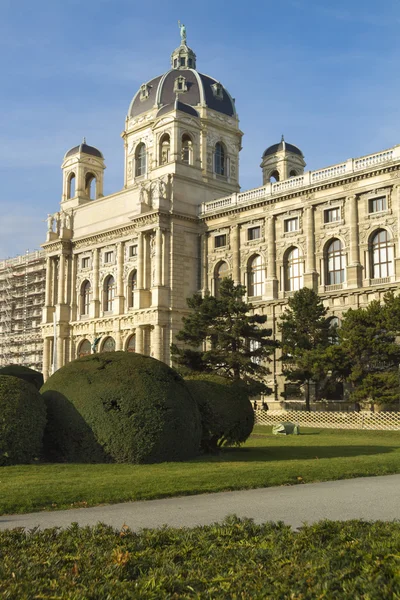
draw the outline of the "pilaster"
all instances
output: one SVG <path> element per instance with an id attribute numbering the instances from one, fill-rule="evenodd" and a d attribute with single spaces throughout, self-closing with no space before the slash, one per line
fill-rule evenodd
<path id="1" fill-rule="evenodd" d="M 350 229 L 350 262 L 347 268 L 347 288 L 354 288 L 361 287 L 362 283 L 362 272 L 359 253 L 359 240 L 358 221 L 357 196 L 353 195 L 346 198 L 346 205 L 348 205 L 348 210 Z"/>
<path id="2" fill-rule="evenodd" d="M 266 229 L 267 233 L 266 238 L 268 251 L 267 258 L 267 276 L 265 286 L 266 299 L 276 299 L 278 296 L 278 281 L 276 271 L 276 249 L 275 238 L 276 234 L 275 229 L 275 216 L 270 216 L 266 221 Z"/>

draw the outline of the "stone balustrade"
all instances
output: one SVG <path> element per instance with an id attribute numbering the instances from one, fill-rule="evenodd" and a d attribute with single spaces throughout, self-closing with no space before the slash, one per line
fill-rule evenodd
<path id="1" fill-rule="evenodd" d="M 400 144 L 390 149 L 355 159 L 350 159 L 344 162 L 315 171 L 309 171 L 300 176 L 294 177 L 278 182 L 269 183 L 263 186 L 240 193 L 235 193 L 230 196 L 203 203 L 200 207 L 200 215 L 203 215 L 226 208 L 235 206 L 239 204 L 252 202 L 261 199 L 287 192 L 293 189 L 305 187 L 319 183 L 319 182 L 344 176 L 367 169 L 380 164 L 389 162 L 400 159 Z"/>

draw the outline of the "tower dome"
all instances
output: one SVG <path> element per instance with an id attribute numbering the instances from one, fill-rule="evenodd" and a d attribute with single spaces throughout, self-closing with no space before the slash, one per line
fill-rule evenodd
<path id="1" fill-rule="evenodd" d="M 282 134 L 281 141 L 268 147 L 263 153 L 262 158 L 261 166 L 263 173 L 263 184 L 273 181 L 279 181 L 300 175 L 304 173 L 304 168 L 306 165 L 302 151 L 296 146 L 285 141 Z"/>
<path id="2" fill-rule="evenodd" d="M 186 29 L 180 23 L 181 39 L 181 45 L 171 53 L 171 70 L 142 84 L 132 100 L 128 112 L 128 119 L 136 117 L 154 108 L 161 109 L 166 106 L 173 106 L 176 96 L 179 95 L 179 101 L 191 107 L 205 107 L 231 117 L 237 116 L 234 101 L 226 88 L 216 79 L 196 71 L 196 56 L 193 50 L 186 44 Z"/>
<path id="3" fill-rule="evenodd" d="M 79 153 L 83 153 L 103 159 L 104 159 L 103 155 L 98 149 L 93 146 L 88 145 L 86 142 L 86 138 L 84 138 L 81 144 L 72 148 L 65 154 L 64 159 L 65 159 Z"/>

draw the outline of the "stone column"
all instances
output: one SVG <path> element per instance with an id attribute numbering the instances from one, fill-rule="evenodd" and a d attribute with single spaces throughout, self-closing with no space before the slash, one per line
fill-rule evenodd
<path id="1" fill-rule="evenodd" d="M 233 280 L 235 285 L 240 284 L 240 225 L 235 225 L 231 228 L 232 236 L 233 260 Z"/>
<path id="2" fill-rule="evenodd" d="M 46 337 L 45 337 L 43 341 L 43 376 L 45 381 L 47 380 L 49 376 L 50 366 L 50 338 Z"/>
<path id="3" fill-rule="evenodd" d="M 267 272 L 266 287 L 265 285 L 267 299 L 274 299 L 278 297 L 278 283 L 276 265 L 276 254 L 275 231 L 275 216 L 270 216 L 266 221 L 266 239 L 268 247 L 268 257 Z"/>
<path id="4" fill-rule="evenodd" d="M 155 255 L 154 259 L 155 261 L 155 277 L 154 286 L 158 287 L 162 285 L 162 264 L 163 254 L 162 249 L 163 251 L 162 244 L 162 231 L 160 227 L 157 227 L 155 233 Z"/>
<path id="5" fill-rule="evenodd" d="M 59 258 L 58 279 L 58 293 L 57 304 L 64 304 L 65 302 L 65 257 L 62 253 Z"/>
<path id="6" fill-rule="evenodd" d="M 116 351 L 120 351 L 123 350 L 123 346 L 122 339 L 121 330 L 120 332 L 119 330 L 114 332 L 115 345 L 115 349 Z"/>
<path id="7" fill-rule="evenodd" d="M 116 288 L 117 296 L 116 300 L 117 314 L 124 314 L 124 291 L 123 287 L 124 251 L 124 243 L 120 242 L 117 246 L 117 277 Z"/>
<path id="8" fill-rule="evenodd" d="M 144 285 L 144 272 L 143 274 L 144 268 L 144 239 L 143 232 L 138 232 L 138 248 L 137 271 L 137 286 L 138 290 L 142 290 Z"/>
<path id="9" fill-rule="evenodd" d="M 76 320 L 77 316 L 77 296 L 76 285 L 77 263 L 77 255 L 71 255 L 71 268 L 70 291 L 71 315 L 71 320 Z"/>
<path id="10" fill-rule="evenodd" d="M 164 248 L 163 259 L 163 285 L 167 287 L 169 286 L 169 279 L 170 275 L 169 270 L 169 263 L 170 241 L 170 230 L 163 230 L 163 244 Z"/>
<path id="11" fill-rule="evenodd" d="M 143 329 L 141 325 L 137 325 L 135 332 L 136 338 L 136 352 L 142 355 L 144 350 Z"/>
<path id="12" fill-rule="evenodd" d="M 52 282 L 52 261 L 51 257 L 48 256 L 46 259 L 46 276 L 45 299 L 45 306 L 47 307 L 52 306 L 51 296 Z"/>
<path id="13" fill-rule="evenodd" d="M 306 244 L 306 257 L 304 279 L 304 285 L 316 291 L 317 289 L 317 276 L 315 258 L 315 238 L 314 215 L 314 210 L 313 206 L 308 206 L 305 211 L 305 222 Z"/>
<path id="14" fill-rule="evenodd" d="M 151 355 L 156 359 L 161 361 L 163 358 L 163 346 L 162 331 L 162 327 L 157 323 L 151 333 Z"/>
<path id="15" fill-rule="evenodd" d="M 57 366 L 56 364 L 57 369 L 61 368 L 64 364 L 64 353 L 65 339 L 62 335 L 58 335 L 57 340 Z"/>
<path id="16" fill-rule="evenodd" d="M 201 288 L 203 297 L 207 293 L 208 289 L 208 237 L 207 233 L 203 233 L 200 237 L 200 250 L 201 272 Z"/>
<path id="17" fill-rule="evenodd" d="M 91 316 L 95 318 L 99 316 L 100 312 L 99 287 L 99 249 L 93 249 L 93 286 L 92 303 L 92 307 Z"/>
<path id="18" fill-rule="evenodd" d="M 354 194 L 346 199 L 346 206 L 348 206 L 348 211 L 350 230 L 350 251 L 349 253 L 350 263 L 347 269 L 347 287 L 352 288 L 361 287 L 362 283 L 361 278 L 361 269 L 359 249 L 359 236 L 358 221 L 357 198 Z"/>
<path id="19" fill-rule="evenodd" d="M 395 277 L 398 281 L 400 278 L 400 185 L 396 184 L 398 185 L 393 186 L 392 193 L 392 207 L 398 206 L 398 234 L 394 250 Z"/>

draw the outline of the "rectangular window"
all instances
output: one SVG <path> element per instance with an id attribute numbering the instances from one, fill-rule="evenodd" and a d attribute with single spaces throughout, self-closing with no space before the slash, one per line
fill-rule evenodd
<path id="1" fill-rule="evenodd" d="M 387 207 L 386 196 L 381 196 L 383 197 L 373 198 L 369 200 L 369 213 L 372 213 L 381 212 L 387 209 Z"/>
<path id="2" fill-rule="evenodd" d="M 106 251 L 104 255 L 104 263 L 111 263 L 113 260 L 113 251 Z"/>
<path id="3" fill-rule="evenodd" d="M 247 230 L 248 232 L 248 239 L 249 241 L 259 239 L 261 236 L 261 227 L 259 226 L 255 227 L 252 227 Z"/>
<path id="4" fill-rule="evenodd" d="M 82 260 L 82 269 L 89 268 L 90 266 L 90 257 L 84 257 Z"/>
<path id="5" fill-rule="evenodd" d="M 284 231 L 285 233 L 297 231 L 299 230 L 299 220 L 298 216 L 293 218 L 287 219 L 284 222 Z"/>
<path id="6" fill-rule="evenodd" d="M 129 257 L 136 257 L 137 255 L 137 245 L 133 245 L 129 247 Z"/>
<path id="7" fill-rule="evenodd" d="M 331 223 L 336 222 L 341 220 L 341 211 L 340 207 L 336 207 L 334 208 L 325 210 L 324 213 L 324 223 Z"/>
<path id="8" fill-rule="evenodd" d="M 226 234 L 221 235 L 215 236 L 215 248 L 218 248 L 226 246 L 227 241 L 227 237 Z"/>

